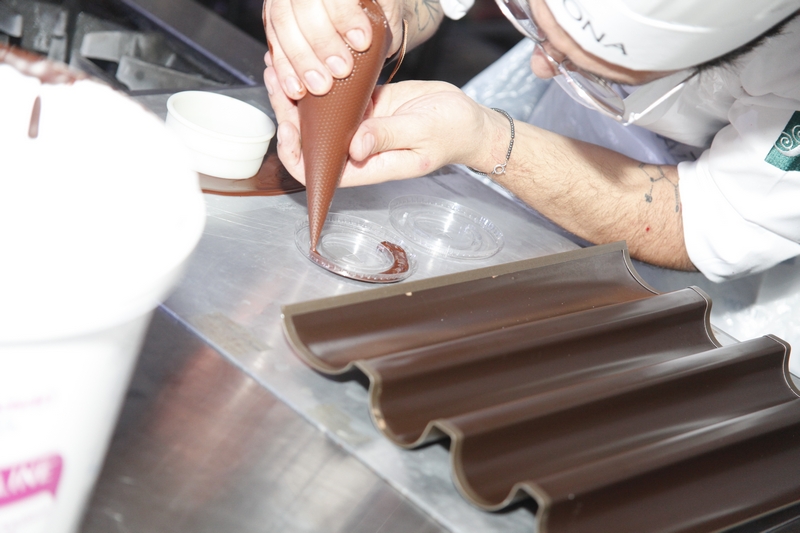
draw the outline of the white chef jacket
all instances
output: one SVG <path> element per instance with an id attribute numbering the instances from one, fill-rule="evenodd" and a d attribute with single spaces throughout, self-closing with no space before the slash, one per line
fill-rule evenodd
<path id="1" fill-rule="evenodd" d="M 440 0 L 440 4 L 445 15 L 449 18 L 454 20 L 458 20 L 464 17 L 467 12 L 474 4 L 474 0 Z"/>
<path id="2" fill-rule="evenodd" d="M 700 206 L 699 213 L 709 212 L 716 207 L 707 204 L 703 212 L 703 195 L 691 190 L 692 171 L 710 164 L 700 156 L 714 141 L 716 145 L 710 151 L 712 170 L 720 176 L 716 152 L 729 140 L 723 136 L 716 141 L 713 137 L 730 123 L 735 126 L 729 129 L 738 135 L 736 125 L 740 119 L 730 120 L 727 113 L 734 105 L 735 97 L 711 99 L 706 104 L 706 117 L 698 110 L 676 120 L 673 129 L 676 137 L 688 140 L 688 133 L 701 131 L 695 148 L 665 142 L 663 137 L 635 125 L 627 127 L 578 103 L 551 80 L 539 80 L 530 72 L 529 63 L 533 47 L 532 41 L 525 39 L 464 87 L 465 92 L 485 106 L 505 109 L 517 119 L 569 137 L 602 146 L 650 164 L 674 164 L 687 159 L 687 152 L 692 151 L 691 159 L 702 159 L 695 165 L 682 164 L 679 168 L 684 203 Z M 721 283 L 713 283 L 701 274 L 653 268 L 637 263 L 638 273 L 658 290 L 667 291 L 695 284 L 712 296 L 711 322 L 733 337 L 742 340 L 770 333 L 790 342 L 795 348 L 788 365 L 792 373 L 800 377 L 800 315 L 796 311 L 800 306 L 800 255 L 761 273 Z M 772 89 L 783 95 L 800 77 L 788 72 L 784 82 Z M 781 205 L 793 206 L 790 194 L 797 198 L 798 192 L 778 194 Z M 778 173 L 779 179 L 795 185 L 797 172 Z M 753 151 L 762 151 L 752 164 L 757 165 L 772 148 L 766 145 Z M 738 69 L 721 69 L 717 76 L 739 76 Z M 663 136 L 670 127 L 667 114 L 659 120 Z M 784 130 L 787 118 L 777 118 L 776 131 Z M 734 154 L 733 168 L 742 163 L 738 154 Z M 752 244 L 744 243 L 741 248 L 747 252 L 753 249 Z M 717 281 L 723 278 L 701 265 Z M 678 101 L 688 103 L 685 92 Z M 705 230 L 692 228 L 694 236 Z M 797 52 L 783 55 L 791 60 Z M 719 89 L 731 85 L 718 82 Z M 753 87 L 751 79 L 744 87 Z M 770 110 L 766 104 L 760 111 Z M 800 198 L 794 202 L 800 208 Z M 699 248 L 690 244 L 690 250 Z M 766 262 L 758 268 L 766 268 Z"/>
<path id="3" fill-rule="evenodd" d="M 719 281 L 765 270 L 789 258 L 800 255 L 800 17 L 788 24 L 782 34 L 772 38 L 731 65 L 706 71 L 692 79 L 666 113 L 652 124 L 639 124 L 645 128 L 685 144 L 698 147 L 699 159 L 678 163 L 685 240 L 689 256 L 696 267 L 711 280 Z"/>

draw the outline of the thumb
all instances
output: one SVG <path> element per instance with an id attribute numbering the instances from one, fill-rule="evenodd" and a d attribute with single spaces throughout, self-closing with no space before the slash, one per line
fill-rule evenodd
<path id="1" fill-rule="evenodd" d="M 414 149 L 419 142 L 419 118 L 405 115 L 396 115 L 394 116 L 367 119 L 361 125 L 352 139 L 350 146 L 350 155 L 356 161 L 363 161 L 372 155 L 383 152 L 394 150 Z"/>

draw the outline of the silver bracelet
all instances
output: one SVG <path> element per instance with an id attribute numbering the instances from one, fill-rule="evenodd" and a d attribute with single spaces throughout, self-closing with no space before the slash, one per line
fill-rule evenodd
<path id="1" fill-rule="evenodd" d="M 514 121 L 510 114 L 504 110 L 497 108 L 493 108 L 491 109 L 505 116 L 510 121 L 511 137 L 505 159 L 505 162 L 495 165 L 490 174 L 493 175 L 500 175 L 504 174 L 514 145 L 515 135 L 515 126 Z M 466 167 L 478 174 L 485 176 L 489 175 L 489 174 L 482 172 L 471 167 Z"/>

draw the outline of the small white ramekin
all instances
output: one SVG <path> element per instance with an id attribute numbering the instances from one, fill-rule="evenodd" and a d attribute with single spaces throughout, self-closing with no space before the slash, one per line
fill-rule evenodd
<path id="1" fill-rule="evenodd" d="M 276 128 L 274 123 L 265 113 L 251 105 L 234 98 L 217 93 L 198 91 L 184 91 L 172 95 L 167 102 L 167 126 L 175 132 L 186 148 L 190 163 L 195 171 L 215 177 L 234 179 L 250 178 L 258 172 Z"/>

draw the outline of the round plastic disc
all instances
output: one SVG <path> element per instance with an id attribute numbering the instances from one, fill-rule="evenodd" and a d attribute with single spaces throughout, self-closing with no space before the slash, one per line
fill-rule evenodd
<path id="1" fill-rule="evenodd" d="M 436 256 L 460 259 L 485 259 L 495 254 L 502 248 L 504 241 L 503 235 L 490 220 L 476 212 L 457 203 L 435 197 L 415 195 L 399 197 L 389 203 L 390 221 L 395 230 L 412 245 L 415 245 Z"/>
<path id="2" fill-rule="evenodd" d="M 375 283 L 390 283 L 400 281 L 410 276 L 416 270 L 416 257 L 398 236 L 378 225 L 360 218 L 341 214 L 330 214 L 326 219 L 315 253 L 310 250 L 310 240 L 308 220 L 304 218 L 297 223 L 295 229 L 295 242 L 301 253 L 320 266 L 336 274 L 360 281 Z"/>

